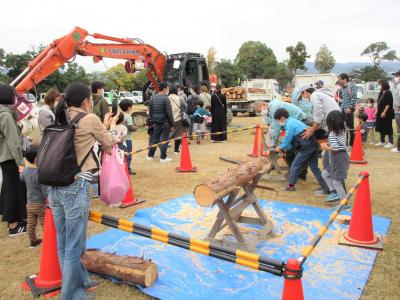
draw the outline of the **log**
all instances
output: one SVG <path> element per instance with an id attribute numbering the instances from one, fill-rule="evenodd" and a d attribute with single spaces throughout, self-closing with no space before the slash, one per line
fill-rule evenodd
<path id="1" fill-rule="evenodd" d="M 123 256 L 119 256 L 114 254 L 102 252 L 97 250 L 87 250 L 81 257 L 82 262 L 90 272 L 127 282 L 142 285 L 148 287 L 152 285 L 157 278 L 157 265 L 149 260 L 145 260 L 139 257 Z"/>
<path id="2" fill-rule="evenodd" d="M 267 169 L 270 165 L 269 160 L 263 157 L 252 159 L 236 168 L 229 171 L 213 179 L 207 181 L 196 186 L 194 190 L 194 196 L 198 204 L 203 207 L 211 207 L 218 199 L 227 195 L 239 187 L 252 181 L 257 174 Z"/>

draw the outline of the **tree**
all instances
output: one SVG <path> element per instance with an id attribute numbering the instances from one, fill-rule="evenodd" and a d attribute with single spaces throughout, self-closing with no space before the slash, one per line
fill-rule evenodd
<path id="1" fill-rule="evenodd" d="M 286 84 L 291 82 L 293 78 L 293 75 L 291 71 L 288 67 L 287 65 L 287 61 L 286 61 L 278 63 L 276 69 L 276 73 L 275 78 L 278 82 L 282 88 L 285 87 Z"/>
<path id="2" fill-rule="evenodd" d="M 392 61 L 397 60 L 399 59 L 396 54 L 396 50 L 388 50 L 390 49 L 387 44 L 386 42 L 374 42 L 376 43 L 372 43 L 366 48 L 365 48 L 361 54 L 361 56 L 368 55 L 373 63 L 374 67 L 378 67 L 382 61 Z"/>
<path id="3" fill-rule="evenodd" d="M 306 71 L 307 69 L 305 66 L 306 59 L 310 57 L 306 51 L 306 47 L 304 43 L 300 41 L 294 47 L 289 45 L 286 49 L 289 55 L 288 67 L 289 67 L 291 71 L 295 76 L 297 69 Z"/>
<path id="4" fill-rule="evenodd" d="M 315 64 L 316 69 L 321 73 L 329 73 L 334 66 L 336 62 L 331 52 L 326 45 L 322 45 L 322 47 L 321 47 L 316 55 Z"/>
<path id="5" fill-rule="evenodd" d="M 276 72 L 277 60 L 271 48 L 267 47 L 267 45 L 258 41 L 248 41 L 243 43 L 239 50 L 239 52 L 236 57 L 235 62 L 241 70 L 244 75 L 248 78 L 255 78 L 260 77 L 269 78 L 273 78 Z"/>
<path id="6" fill-rule="evenodd" d="M 240 68 L 229 60 L 222 59 L 220 63 L 216 63 L 215 71 L 222 85 L 226 87 L 238 85 L 238 81 L 242 79 L 244 77 L 242 72 Z"/>
<path id="7" fill-rule="evenodd" d="M 133 82 L 133 86 L 132 88 L 133 90 L 137 90 L 141 91 L 148 80 L 149 80 L 147 76 L 146 75 L 147 70 L 141 70 L 141 71 L 134 74 Z"/>
<path id="8" fill-rule="evenodd" d="M 353 70 L 352 73 L 354 73 L 354 77 L 359 79 L 362 81 L 376 81 L 382 79 L 388 79 L 388 75 L 387 74 L 383 69 L 378 66 L 368 66 L 364 67 L 359 70 Z"/>
<path id="9" fill-rule="evenodd" d="M 210 74 L 214 73 L 215 69 L 216 53 L 217 53 L 214 47 L 211 47 L 208 51 L 206 59 L 208 68 Z"/>
<path id="10" fill-rule="evenodd" d="M 104 74 L 105 78 L 107 79 L 105 83 L 106 87 L 106 89 L 111 90 L 111 89 L 126 90 L 132 90 L 134 85 L 134 75 L 130 73 L 127 73 L 123 64 L 118 64 L 105 71 Z"/>

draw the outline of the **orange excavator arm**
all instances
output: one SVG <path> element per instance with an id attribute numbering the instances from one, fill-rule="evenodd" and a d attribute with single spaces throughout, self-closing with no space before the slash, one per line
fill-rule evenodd
<path id="1" fill-rule="evenodd" d="M 89 56 L 93 57 L 94 62 L 100 61 L 103 57 L 121 59 L 133 61 L 134 60 L 141 60 L 146 62 L 148 66 L 146 75 L 152 83 L 156 90 L 158 89 L 157 80 L 163 81 L 164 77 L 164 70 L 166 58 L 162 53 L 152 46 L 144 43 L 137 39 L 131 39 L 117 38 L 96 33 L 91 35 L 85 30 L 76 26 L 71 33 L 53 41 L 48 47 L 43 50 L 11 84 L 15 86 L 18 93 L 22 93 L 31 89 L 60 67 L 74 59 L 76 55 Z M 107 44 L 108 43 L 98 44 L 86 41 L 87 36 L 91 36 L 96 39 L 108 40 L 117 43 Z"/>

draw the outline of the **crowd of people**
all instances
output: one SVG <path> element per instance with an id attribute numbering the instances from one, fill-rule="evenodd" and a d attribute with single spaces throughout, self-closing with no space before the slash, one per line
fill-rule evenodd
<path id="1" fill-rule="evenodd" d="M 149 146 L 159 144 L 160 152 L 160 163 L 168 162 L 172 160 L 167 154 L 168 148 L 168 140 L 177 138 L 174 142 L 174 154 L 179 154 L 180 151 L 181 139 L 177 139 L 185 133 L 192 140 L 196 135 L 196 143 L 200 144 L 202 139 L 209 133 L 211 133 L 211 143 L 227 141 L 227 133 L 214 134 L 227 131 L 227 106 L 226 97 L 221 92 L 221 86 L 211 83 L 210 93 L 207 86 L 203 86 L 199 89 L 196 87 L 190 88 L 189 96 L 186 95 L 182 87 L 176 86 L 169 86 L 165 83 L 159 83 L 159 92 L 152 96 L 149 101 L 148 122 Z M 147 160 L 153 160 L 157 147 L 150 147 L 148 153 Z"/>
<path id="2" fill-rule="evenodd" d="M 63 280 L 61 299 L 89 299 L 93 297 L 87 292 L 96 287 L 98 283 L 90 279 L 87 271 L 80 261 L 80 257 L 85 251 L 91 186 L 93 198 L 99 196 L 98 179 L 102 152 L 110 152 L 115 145 L 126 153 L 126 159 L 130 175 L 136 174 L 131 167 L 132 138 L 130 134 L 136 130 L 132 118 L 133 101 L 124 99 L 119 102 L 117 111 L 111 110 L 104 96 L 104 82 L 94 81 L 90 87 L 80 82 L 75 82 L 68 85 L 63 96 L 57 89 L 51 89 L 45 94 L 44 103 L 38 111 L 38 126 L 45 141 L 47 133 L 54 127 L 75 124 L 71 156 L 76 156 L 77 171 L 69 185 L 41 185 L 38 159 L 46 155 L 40 145 L 29 143 L 29 139 L 23 136 L 13 107 L 17 94 L 12 86 L 0 84 L 0 103 L 5 104 L 0 106 L 0 163 L 2 178 L 0 201 L 0 212 L 3 221 L 8 223 L 8 236 L 16 236 L 29 232 L 29 247 L 34 248 L 41 244 L 42 240 L 35 235 L 38 222 L 43 227 L 46 206 L 51 207 L 56 228 L 58 253 Z M 227 106 L 225 96 L 221 94 L 220 86 L 212 85 L 210 94 L 207 86 L 202 86 L 200 90 L 192 87 L 188 98 L 181 87 L 160 83 L 159 90 L 149 101 L 149 145 L 156 144 L 187 133 L 195 133 L 198 144 L 210 128 L 211 133 L 226 131 L 226 116 Z M 171 161 L 167 156 L 168 142 L 160 146 L 160 162 Z M 213 142 L 226 140 L 226 134 L 212 136 Z M 153 159 L 157 147 L 151 147 L 147 159 Z M 181 139 L 176 139 L 174 153 L 179 153 Z"/>
<path id="3" fill-rule="evenodd" d="M 380 81 L 381 90 L 378 97 L 376 108 L 374 99 L 367 99 L 365 108 L 357 101 L 355 84 L 350 81 L 348 74 L 344 73 L 339 75 L 337 84 L 339 87 L 336 92 L 324 87 L 324 83 L 320 80 L 313 85 L 298 87 L 288 84 L 286 88 L 285 101 L 273 100 L 268 103 L 259 101 L 254 104 L 254 110 L 264 116 L 264 121 L 268 127 L 266 139 L 268 147 L 275 148 L 275 151 L 283 151 L 285 160 L 290 168 L 288 184 L 285 188 L 286 191 L 295 191 L 298 178 L 306 180 L 308 166 L 314 175 L 319 185 L 314 194 L 324 195 L 326 201 L 336 203 L 345 197 L 346 193 L 345 180 L 347 176 L 349 165 L 349 154 L 354 143 L 355 131 L 355 116 L 360 129 L 363 145 L 368 142 L 368 135 L 371 144 L 375 143 L 375 131 L 380 133 L 380 141 L 374 145 L 390 148 L 392 152 L 400 153 L 400 71 L 394 74 L 394 98 L 390 88 L 390 84 L 385 80 Z M 392 119 L 396 120 L 398 137 L 396 146 L 394 146 Z M 322 156 L 322 172 L 318 165 L 318 156 Z M 285 131 L 284 137 L 280 139 L 281 131 Z M 385 145 L 385 137 L 388 136 L 388 141 Z"/>
<path id="4" fill-rule="evenodd" d="M 15 88 L 0 83 L 0 103 L 10 105 L 0 105 L 0 165 L 2 173 L 2 183 L 0 197 L 0 213 L 3 221 L 8 223 L 8 232 L 11 237 L 29 232 L 29 247 L 35 247 L 42 242 L 36 235 L 36 223 L 43 224 L 46 205 L 51 207 L 56 228 L 58 252 L 63 279 L 62 299 L 84 299 L 88 296 L 87 291 L 97 286 L 89 277 L 79 258 L 85 251 L 91 185 L 94 197 L 98 196 L 98 186 L 95 179 L 100 167 L 100 153 L 109 152 L 116 145 L 125 152 L 130 175 L 136 174 L 131 167 L 132 138 L 131 133 L 136 131 L 132 118 L 133 103 L 129 100 L 121 100 L 117 112 L 111 112 L 104 96 L 104 83 L 96 81 L 90 87 L 80 82 L 71 83 L 65 90 L 65 96 L 55 89 L 48 90 L 44 100 L 45 104 L 38 111 L 38 121 L 41 134 L 46 136 L 46 129 L 59 125 L 67 119 L 77 124 L 74 133 L 74 153 L 79 167 L 72 183 L 65 186 L 44 186 L 39 181 L 38 173 L 39 145 L 32 144 L 23 147 L 21 141 L 21 130 L 17 122 L 17 116 L 12 107 L 16 97 Z M 254 102 L 254 110 L 262 115 L 269 128 L 267 138 L 268 146 L 285 153 L 285 159 L 291 170 L 285 191 L 295 191 L 298 179 L 306 180 L 309 166 L 319 185 L 314 194 L 326 196 L 326 202 L 336 202 L 345 197 L 346 191 L 345 181 L 349 166 L 349 149 L 354 143 L 354 121 L 356 116 L 361 130 L 363 143 L 374 142 L 375 131 L 380 133 L 380 141 L 374 145 L 392 148 L 393 152 L 400 153 L 400 71 L 394 74 L 395 90 L 391 92 L 389 83 L 384 80 L 380 81 L 381 89 L 378 99 L 368 99 L 365 108 L 358 104 L 354 85 L 347 74 L 340 74 L 338 84 L 341 88 L 335 93 L 324 87 L 320 80 L 315 86 L 296 87 L 287 85 L 288 101 L 273 100 L 268 102 Z M 219 85 L 211 84 L 210 90 L 205 86 L 190 88 L 188 95 L 181 86 L 169 86 L 162 81 L 158 91 L 149 99 L 148 122 L 149 146 L 157 144 L 160 149 L 160 162 L 169 162 L 167 140 L 180 137 L 184 134 L 194 135 L 197 144 L 210 132 L 211 142 L 225 142 L 227 138 L 227 103 Z M 157 147 L 149 147 L 147 159 L 154 160 Z M 397 145 L 395 148 L 392 124 L 394 118 L 397 125 Z M 180 152 L 181 140 L 176 138 L 173 148 L 176 155 Z M 323 169 L 319 167 L 318 160 L 321 155 Z M 281 130 L 286 133 L 281 139 Z M 386 135 L 389 141 L 385 145 Z"/>

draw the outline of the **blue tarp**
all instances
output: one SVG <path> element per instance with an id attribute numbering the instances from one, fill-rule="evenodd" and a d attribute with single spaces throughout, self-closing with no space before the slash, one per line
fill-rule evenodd
<path id="1" fill-rule="evenodd" d="M 281 299 L 283 284 L 283 278 L 189 251 L 115 229 L 111 229 L 93 236 L 88 241 L 88 248 L 97 248 L 122 255 L 143 256 L 156 262 L 158 267 L 159 276 L 153 287 L 141 288 L 145 294 L 164 299 Z M 305 264 L 302 282 L 304 291 L 305 299 L 359 299 L 375 262 L 377 251 L 338 245 L 337 240 L 340 228 L 347 227 L 334 222 Z M 286 261 L 289 258 L 299 258 L 302 247 L 307 245 L 323 224 L 329 219 L 332 209 L 328 209 L 273 201 L 259 200 L 263 210 L 272 220 L 274 224 L 273 236 L 258 244 L 256 252 L 262 255 Z M 169 231 L 201 239 L 207 235 L 215 219 L 217 208 L 200 208 L 191 193 L 161 204 L 155 207 L 139 210 L 131 220 L 140 224 L 157 227 Z M 387 233 L 391 221 L 387 218 L 373 216 L 374 232 L 383 236 Z M 255 231 L 253 227 L 242 227 L 247 237 L 251 238 Z M 232 238 L 227 230 L 221 233 L 227 238 Z M 250 209 L 246 214 L 254 217 L 255 212 Z"/>

